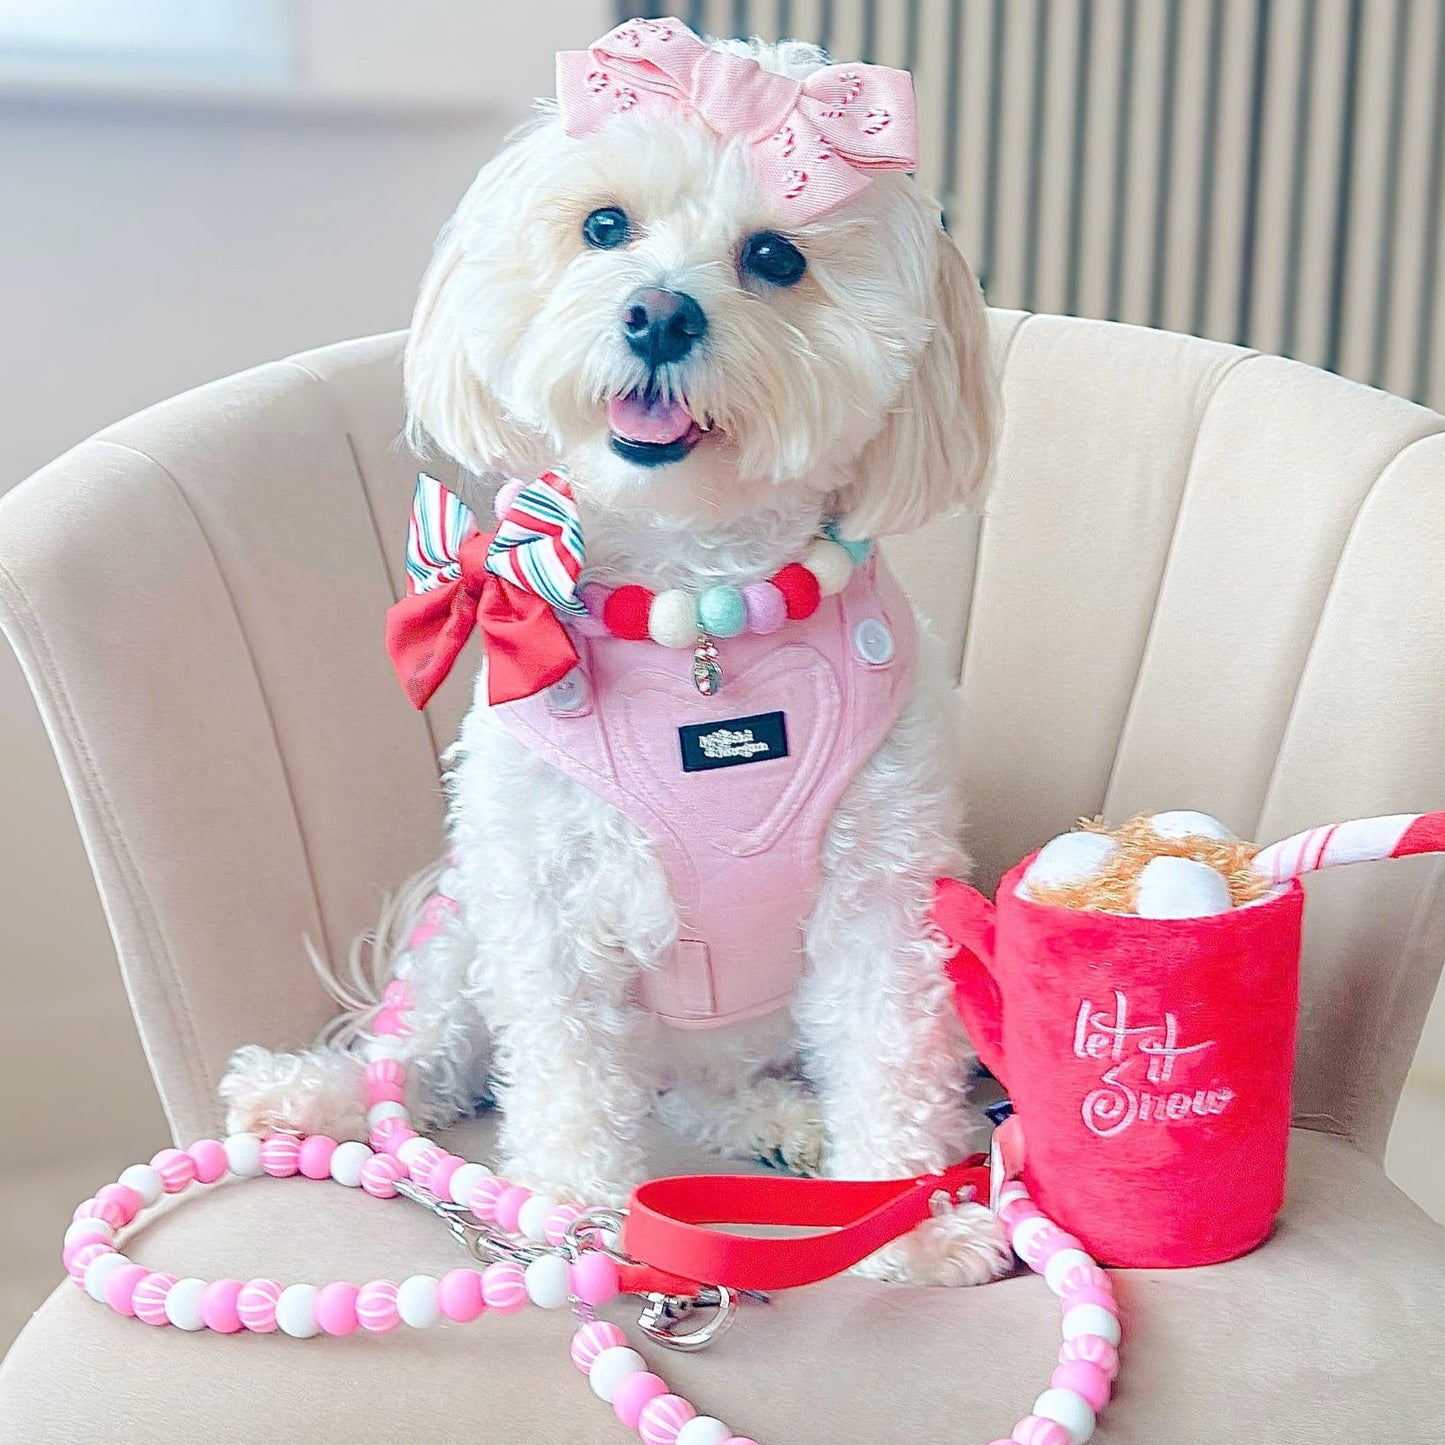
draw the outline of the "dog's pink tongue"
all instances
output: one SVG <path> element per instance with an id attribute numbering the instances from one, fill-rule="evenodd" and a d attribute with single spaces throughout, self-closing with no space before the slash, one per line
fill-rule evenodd
<path id="1" fill-rule="evenodd" d="M 622 439 L 642 443 L 665 444 L 677 441 L 687 433 L 693 424 L 693 417 L 682 403 L 675 401 L 649 400 L 635 393 L 615 398 L 608 405 L 608 423 L 612 432 Z"/>

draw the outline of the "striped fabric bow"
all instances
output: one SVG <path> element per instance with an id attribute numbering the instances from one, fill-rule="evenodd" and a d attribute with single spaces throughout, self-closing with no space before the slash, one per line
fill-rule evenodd
<path id="1" fill-rule="evenodd" d="M 586 610 L 575 594 L 586 551 L 571 487 L 551 471 L 519 491 L 493 533 L 482 533 L 469 509 L 434 477 L 420 474 L 410 516 L 407 547 L 408 595 L 388 609 L 386 647 L 408 698 L 417 709 L 424 707 L 448 674 L 474 628 L 482 630 L 487 660 L 488 700 L 495 705 L 531 696 L 561 679 L 579 661 L 574 647 L 556 612 L 581 616 Z"/>

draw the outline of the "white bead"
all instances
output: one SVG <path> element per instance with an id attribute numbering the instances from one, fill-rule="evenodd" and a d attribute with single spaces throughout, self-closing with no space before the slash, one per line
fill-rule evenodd
<path id="1" fill-rule="evenodd" d="M 1063 1316 L 1061 1328 L 1062 1338 L 1066 1341 L 1086 1334 L 1099 1336 L 1115 1347 L 1120 1343 L 1121 1333 L 1118 1319 L 1101 1305 L 1090 1303 L 1074 1305 Z"/>
<path id="2" fill-rule="evenodd" d="M 449 1191 L 452 1201 L 463 1206 L 468 1205 L 472 1189 L 484 1178 L 490 1177 L 493 1171 L 485 1165 L 474 1163 L 466 1163 L 453 1174 L 449 1184 Z"/>
<path id="3" fill-rule="evenodd" d="M 1065 886 L 1080 882 L 1097 874 L 1116 851 L 1115 841 L 1107 835 L 1089 832 L 1072 832 L 1054 838 L 1043 847 L 1025 874 L 1020 891 L 1027 898 L 1027 890 L 1035 886 L 1042 888 Z"/>
<path id="4" fill-rule="evenodd" d="M 648 630 L 653 640 L 662 646 L 675 649 L 692 648 L 697 642 L 699 627 L 695 600 L 688 592 L 678 589 L 669 589 L 656 594 L 649 613 Z"/>
<path id="5" fill-rule="evenodd" d="M 264 1173 L 260 1158 L 261 1137 L 252 1133 L 236 1133 L 228 1136 L 224 1141 L 229 1171 L 238 1178 L 258 1177 Z"/>
<path id="6" fill-rule="evenodd" d="M 159 1172 L 149 1165 L 139 1164 L 127 1167 L 120 1175 L 117 1182 L 122 1185 L 133 1189 L 141 1196 L 143 1207 L 154 1206 L 164 1194 L 164 1186 Z"/>
<path id="7" fill-rule="evenodd" d="M 316 1336 L 321 1331 L 315 1315 L 315 1301 L 319 1291 L 317 1286 L 302 1283 L 290 1285 L 282 1290 L 277 1300 L 275 1314 L 278 1329 L 283 1333 L 294 1338 L 308 1338 Z"/>
<path id="8" fill-rule="evenodd" d="M 1034 1403 L 1032 1414 L 1055 1421 L 1064 1427 L 1069 1436 L 1070 1445 L 1082 1445 L 1092 1437 L 1096 1426 L 1096 1417 L 1092 1408 L 1085 1399 L 1073 1390 L 1052 1388 L 1043 1392 Z"/>
<path id="9" fill-rule="evenodd" d="M 82 1240 L 113 1242 L 116 1235 L 116 1229 L 105 1221 L 97 1218 L 89 1217 L 74 1221 L 65 1231 L 62 1248 L 68 1248 Z"/>
<path id="10" fill-rule="evenodd" d="M 1198 836 L 1225 842 L 1237 841 L 1237 837 L 1218 820 L 1210 815 L 1190 810 L 1173 810 L 1152 815 L 1148 821 L 1159 836 L 1170 839 Z"/>
<path id="11" fill-rule="evenodd" d="M 733 1438 L 731 1429 L 721 1421 L 713 1417 L 699 1415 L 686 1422 L 677 1433 L 675 1445 L 722 1445 L 726 1441 Z"/>
<path id="12" fill-rule="evenodd" d="M 424 1136 L 420 1136 L 407 1140 L 395 1151 L 398 1159 L 409 1168 L 417 1156 L 424 1150 L 438 1148 L 434 1141 Z"/>
<path id="13" fill-rule="evenodd" d="M 625 1375 L 645 1371 L 647 1367 L 643 1357 L 637 1352 L 625 1346 L 614 1346 L 600 1352 L 594 1361 L 588 1376 L 591 1389 L 603 1401 L 610 1403 L 616 1386 Z"/>
<path id="14" fill-rule="evenodd" d="M 1086 1268 L 1094 1263 L 1089 1255 L 1078 1249 L 1064 1249 L 1056 1252 L 1046 1263 L 1044 1271 L 1044 1279 L 1050 1290 L 1056 1294 L 1060 1293 L 1062 1277 L 1067 1270 L 1075 1266 L 1081 1266 Z"/>
<path id="15" fill-rule="evenodd" d="M 1049 1220 L 1038 1215 L 1031 1215 L 1025 1217 L 1016 1227 L 1011 1238 L 1015 1252 L 1022 1256 L 1038 1234 L 1053 1227 Z"/>
<path id="16" fill-rule="evenodd" d="M 373 1151 L 365 1144 L 358 1141 L 341 1142 L 332 1155 L 329 1168 L 332 1179 L 346 1187 L 354 1188 L 359 1186 L 362 1166 L 372 1155 Z"/>
<path id="17" fill-rule="evenodd" d="M 170 1323 L 178 1329 L 194 1332 L 204 1328 L 201 1301 L 207 1282 L 194 1276 L 177 1280 L 167 1292 L 164 1303 L 165 1314 Z"/>
<path id="18" fill-rule="evenodd" d="M 436 1323 L 440 1315 L 439 1298 L 439 1281 L 434 1277 L 426 1275 L 414 1275 L 402 1281 L 397 1289 L 397 1311 L 403 1323 L 412 1328 L 426 1328 Z"/>
<path id="19" fill-rule="evenodd" d="M 523 1273 L 528 1296 L 534 1304 L 543 1309 L 556 1309 L 566 1305 L 569 1297 L 569 1267 L 567 1261 L 558 1255 L 549 1254 L 540 1256 L 529 1263 Z"/>
<path id="20" fill-rule="evenodd" d="M 1162 856 L 1151 859 L 1139 875 L 1137 890 L 1137 914 L 1143 918 L 1172 919 L 1208 916 L 1229 911 L 1233 905 L 1228 883 L 1218 871 L 1206 864 L 1189 858 Z"/>
<path id="21" fill-rule="evenodd" d="M 545 1242 L 545 1223 L 552 1210 L 556 1208 L 558 1201 L 550 1196 L 544 1195 L 534 1195 L 524 1202 L 518 1212 L 518 1229 L 527 1239 L 537 1242 Z"/>
<path id="22" fill-rule="evenodd" d="M 814 539 L 805 552 L 802 563 L 818 580 L 821 596 L 836 595 L 846 589 L 852 577 L 854 566 L 852 559 L 844 548 L 836 542 L 826 538 Z"/>
<path id="23" fill-rule="evenodd" d="M 83 1279 L 83 1286 L 91 1298 L 101 1303 L 105 1303 L 105 1288 L 111 1275 L 129 1265 L 131 1261 L 123 1254 L 117 1252 L 103 1254 L 94 1259 L 86 1266 Z"/>
<path id="24" fill-rule="evenodd" d="M 388 1100 L 377 1103 L 368 1109 L 366 1115 L 366 1123 L 369 1131 L 385 1119 L 394 1118 L 409 1118 L 409 1112 L 403 1103 Z"/>

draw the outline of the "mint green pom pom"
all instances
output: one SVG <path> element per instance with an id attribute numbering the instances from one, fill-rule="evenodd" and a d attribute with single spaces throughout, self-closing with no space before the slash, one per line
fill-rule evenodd
<path id="1" fill-rule="evenodd" d="M 727 585 L 718 585 L 707 589 L 698 597 L 697 608 L 699 624 L 703 632 L 718 638 L 727 638 L 742 635 L 746 626 L 746 603 L 740 589 Z"/>
<path id="2" fill-rule="evenodd" d="M 869 539 L 855 540 L 845 539 L 838 534 L 838 523 L 832 522 L 826 528 L 826 535 L 841 546 L 847 551 L 855 566 L 861 566 L 870 555 L 872 544 Z"/>

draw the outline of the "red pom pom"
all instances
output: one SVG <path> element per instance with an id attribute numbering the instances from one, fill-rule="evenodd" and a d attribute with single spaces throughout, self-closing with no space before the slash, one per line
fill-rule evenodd
<path id="1" fill-rule="evenodd" d="M 618 637 L 629 640 L 646 640 L 649 635 L 649 620 L 654 594 L 648 589 L 639 585 L 629 584 L 616 589 L 606 600 L 603 610 L 603 620 L 608 630 Z"/>
<path id="2" fill-rule="evenodd" d="M 784 566 L 770 581 L 783 593 L 788 618 L 797 620 L 809 617 L 815 613 L 819 606 L 821 597 L 820 587 L 817 577 L 803 565 L 795 562 Z"/>

